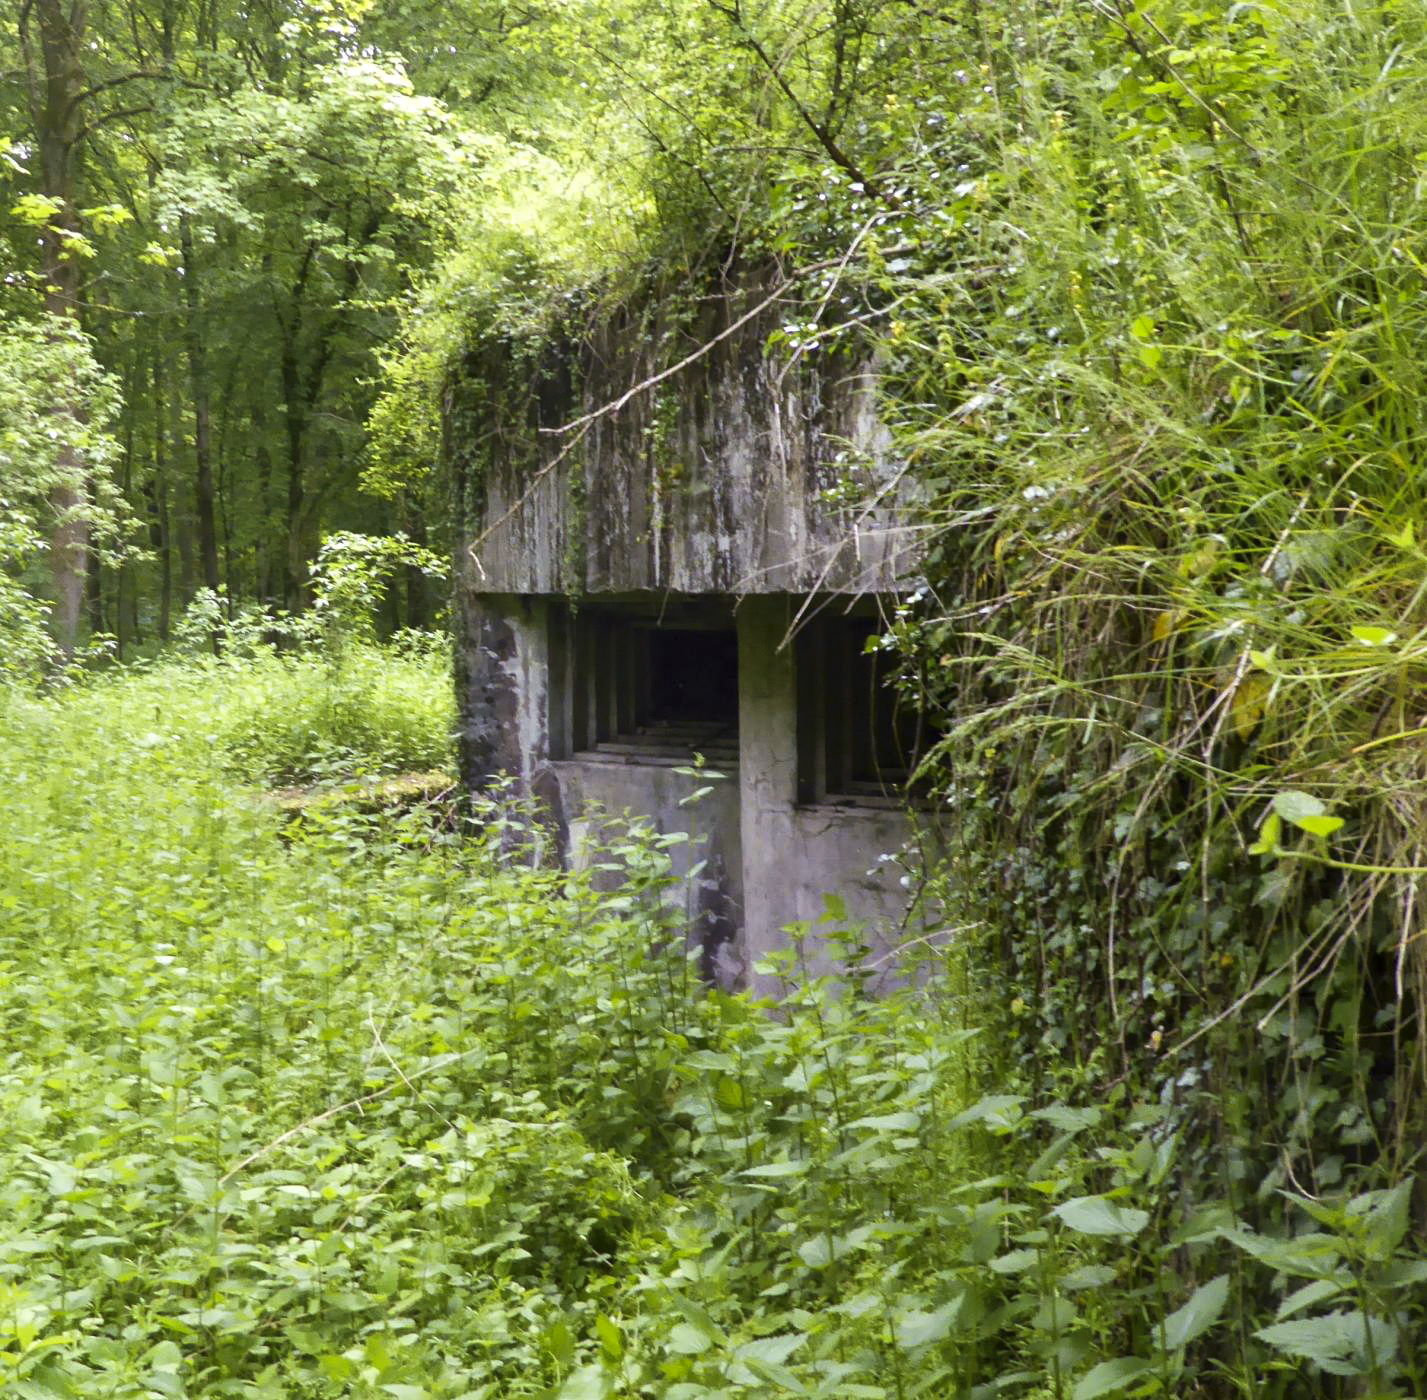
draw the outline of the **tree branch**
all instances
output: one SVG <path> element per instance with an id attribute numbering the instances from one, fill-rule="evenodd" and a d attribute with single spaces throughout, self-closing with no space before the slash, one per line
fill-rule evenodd
<path id="1" fill-rule="evenodd" d="M 744 23 L 738 0 L 726 5 L 718 0 L 706 0 L 711 7 L 726 17 L 738 30 L 743 42 L 753 51 L 833 163 L 850 175 L 870 194 L 883 199 L 879 183 L 860 168 L 840 146 L 827 126 L 808 110 L 784 76 L 779 65 L 774 62 L 755 35 L 750 32 Z"/>

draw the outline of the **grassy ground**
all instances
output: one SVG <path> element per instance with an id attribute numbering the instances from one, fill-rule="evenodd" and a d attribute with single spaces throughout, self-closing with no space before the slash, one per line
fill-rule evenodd
<path id="1" fill-rule="evenodd" d="M 22 1396 L 327 1396 L 882 1395 L 944 1369 L 947 1219 L 897 1210 L 897 1196 L 924 1197 L 956 1157 L 941 1126 L 964 1086 L 942 1007 L 923 994 L 881 1004 L 813 989 L 785 1020 L 697 988 L 682 952 L 664 840 L 633 827 L 612 853 L 632 874 L 616 896 L 519 857 L 526 823 L 518 807 L 465 824 L 427 804 L 320 803 L 286 811 L 258 785 L 444 764 L 450 727 L 449 686 L 440 656 L 356 650 L 340 666 L 275 658 L 176 664 L 94 681 L 56 697 L 0 692 L 0 1392 Z"/>

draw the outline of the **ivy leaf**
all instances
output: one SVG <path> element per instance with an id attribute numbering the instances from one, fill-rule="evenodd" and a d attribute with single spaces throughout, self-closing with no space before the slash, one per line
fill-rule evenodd
<path id="1" fill-rule="evenodd" d="M 1184 1305 L 1166 1318 L 1163 1327 L 1163 1344 L 1167 1350 L 1176 1350 L 1185 1346 L 1213 1326 L 1224 1310 L 1229 1293 L 1229 1280 L 1227 1275 L 1219 1275 L 1196 1290 Z"/>
<path id="2" fill-rule="evenodd" d="M 1071 1198 L 1055 1208 L 1053 1212 L 1067 1227 L 1080 1233 L 1097 1236 L 1134 1237 L 1148 1225 L 1149 1213 L 1135 1208 L 1123 1207 L 1103 1196 Z"/>

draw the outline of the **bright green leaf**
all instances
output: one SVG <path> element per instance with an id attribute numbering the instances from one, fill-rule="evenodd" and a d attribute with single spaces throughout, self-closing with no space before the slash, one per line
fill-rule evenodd
<path id="1" fill-rule="evenodd" d="M 1150 1361 L 1139 1358 L 1129 1357 L 1099 1363 L 1076 1384 L 1072 1394 L 1072 1400 L 1093 1400 L 1097 1397 L 1111 1394 L 1128 1386 L 1153 1369 Z"/>
<path id="2" fill-rule="evenodd" d="M 1169 1350 L 1176 1350 L 1187 1345 L 1212 1327 L 1222 1314 L 1228 1298 L 1229 1280 L 1228 1275 L 1219 1275 L 1197 1289 L 1184 1305 L 1168 1316 L 1163 1324 L 1162 1345 Z M 1161 1339 L 1158 1331 L 1155 1339 Z"/>
<path id="3" fill-rule="evenodd" d="M 1397 633 L 1385 627 L 1379 626 L 1355 626 L 1350 629 L 1354 639 L 1367 646 L 1374 647 L 1383 647 L 1391 645 L 1397 638 Z"/>
<path id="4" fill-rule="evenodd" d="M 1070 1229 L 1087 1235 L 1132 1237 L 1140 1233 L 1149 1222 L 1149 1214 L 1143 1210 L 1122 1206 L 1103 1196 L 1073 1198 L 1054 1208 L 1053 1213 Z"/>

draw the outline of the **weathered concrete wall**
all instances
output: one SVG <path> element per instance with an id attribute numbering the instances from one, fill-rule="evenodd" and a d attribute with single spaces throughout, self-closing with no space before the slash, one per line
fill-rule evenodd
<path id="1" fill-rule="evenodd" d="M 682 803 L 704 781 L 678 770 L 672 761 L 609 752 L 552 753 L 571 673 L 558 660 L 572 622 L 561 599 L 480 595 L 467 615 L 480 620 L 468 632 L 468 688 L 463 699 L 463 750 L 468 780 L 477 787 L 500 766 L 553 812 L 568 856 L 577 865 L 595 858 L 606 824 L 601 814 L 645 816 L 659 833 L 689 832 L 694 842 L 671 850 L 675 874 L 684 875 L 698 859 L 709 864 L 689 890 L 686 914 L 703 956 L 705 974 L 725 985 L 750 984 L 761 993 L 776 993 L 776 981 L 756 975 L 753 966 L 769 952 L 787 946 L 786 925 L 804 922 L 814 926 L 806 947 L 812 972 L 832 971 L 835 960 L 823 943 L 827 895 L 843 900 L 848 923 L 865 931 L 874 949 L 889 952 L 910 934 L 900 867 L 893 859 L 913 834 L 910 818 L 897 808 L 834 800 L 799 805 L 798 794 L 797 648 L 784 644 L 801 599 L 790 595 L 745 597 L 736 609 L 738 684 L 738 760 L 696 805 Z"/>
<path id="2" fill-rule="evenodd" d="M 601 845 L 610 830 L 600 814 L 643 816 L 660 834 L 688 833 L 689 841 L 669 848 L 673 874 L 683 879 L 700 860 L 705 867 L 686 888 L 685 916 L 701 954 L 704 977 L 729 989 L 745 982 L 747 969 L 742 945 L 744 857 L 740 838 L 738 773 L 725 770 L 723 779 L 710 782 L 677 772 L 674 768 L 635 764 L 622 765 L 574 759 L 549 764 L 568 820 L 570 860 L 577 868 L 601 857 Z M 698 788 L 710 785 L 714 790 L 689 805 L 682 805 Z"/>
<path id="3" fill-rule="evenodd" d="M 891 946 L 906 924 L 901 869 L 890 858 L 911 835 L 907 815 L 877 802 L 823 801 L 823 783 L 799 772 L 797 647 L 785 644 L 800 599 L 811 594 L 900 593 L 914 581 L 918 552 L 906 516 L 909 500 L 876 418 L 869 366 L 811 353 L 792 366 L 764 351 L 787 310 L 776 303 L 733 329 L 768 294 L 766 285 L 747 277 L 740 286 L 703 297 L 683 288 L 601 316 L 564 344 L 482 347 L 469 355 L 447 398 L 446 437 L 462 544 L 457 550 L 456 603 L 463 771 L 472 787 L 505 770 L 551 807 L 571 858 L 580 862 L 597 843 L 601 821 L 589 808 L 647 816 L 662 833 L 692 829 L 705 837 L 705 849 L 675 852 L 676 870 L 705 857 L 710 866 L 693 892 L 710 975 L 777 991 L 751 975 L 752 963 L 786 942 L 785 925 L 820 922 L 828 894 L 842 896 L 849 921 Z M 680 806 L 697 781 L 631 744 L 609 742 L 608 680 L 577 696 L 598 652 L 622 677 L 631 644 L 606 625 L 622 613 L 643 628 L 718 629 L 727 640 L 736 604 L 738 771 L 693 809 Z M 691 355 L 693 362 L 647 390 L 628 392 Z M 832 966 L 813 929 L 809 955 L 815 968 Z M 580 630 L 572 617 L 571 599 L 597 622 Z M 809 664 L 804 684 L 821 685 L 821 673 Z M 821 727 L 805 722 L 804 747 Z M 628 395 L 617 413 L 601 410 Z"/>
<path id="4" fill-rule="evenodd" d="M 457 610 L 456 679 L 459 721 L 458 748 L 462 776 L 468 787 L 479 789 L 500 772 L 519 779 L 529 789 L 535 768 L 549 751 L 548 720 L 550 608 L 549 600 L 468 595 Z"/>
<path id="5" fill-rule="evenodd" d="M 744 851 L 744 945 L 750 970 L 770 952 L 788 946 L 787 924 L 822 922 L 827 894 L 843 898 L 849 923 L 866 929 L 872 943 L 888 952 L 899 943 L 906 918 L 906 894 L 899 881 L 903 870 L 891 859 L 913 834 L 908 814 L 899 810 L 833 802 L 797 805 L 797 732 L 795 650 L 784 643 L 798 600 L 786 597 L 745 598 L 738 611 L 740 702 L 741 837 Z M 816 926 L 807 944 L 813 971 L 831 972 L 834 960 L 820 945 Z M 775 994 L 777 982 L 753 971 L 749 983 L 761 994 Z"/>
<path id="6" fill-rule="evenodd" d="M 553 431 L 620 398 L 626 391 L 711 341 L 767 293 L 753 282 L 732 293 L 699 299 L 692 323 L 677 330 L 665 322 L 634 323 L 632 311 L 616 313 L 539 365 L 515 360 L 488 346 L 472 356 L 451 395 L 448 447 L 465 521 L 458 587 L 465 592 L 585 595 L 659 590 L 730 595 L 792 591 L 893 591 L 905 586 L 915 566 L 913 539 L 904 517 L 905 489 L 887 455 L 887 435 L 877 421 L 869 366 L 812 353 L 791 368 L 763 352 L 783 313 L 776 304 L 724 339 L 689 367 L 580 430 Z M 880 503 L 833 506 L 825 494 L 852 479 Z"/>

